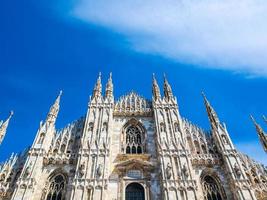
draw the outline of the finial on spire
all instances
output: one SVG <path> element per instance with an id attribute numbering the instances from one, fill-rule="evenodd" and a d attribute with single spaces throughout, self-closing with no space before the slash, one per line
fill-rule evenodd
<path id="1" fill-rule="evenodd" d="M 50 108 L 49 112 L 47 116 L 47 120 L 46 121 L 50 123 L 55 123 L 59 110 L 60 106 L 60 100 L 63 93 L 63 92 L 61 89 L 54 103 Z"/>
<path id="2" fill-rule="evenodd" d="M 171 87 L 169 83 L 168 82 L 167 77 L 166 79 L 166 75 L 164 72 L 163 76 L 164 74 L 164 94 L 165 98 L 169 99 L 173 98 L 173 95 Z"/>
<path id="3" fill-rule="evenodd" d="M 157 100 L 161 98 L 160 91 L 157 81 L 155 77 L 155 75 L 153 72 L 152 76 L 153 82 L 152 87 L 152 91 L 154 99 Z"/>
<path id="4" fill-rule="evenodd" d="M 60 90 L 55 103 L 59 104 L 60 103 L 60 99 L 63 93 L 63 92 L 64 91 Z"/>
<path id="5" fill-rule="evenodd" d="M 6 120 L 6 121 L 3 122 L 0 126 L 0 144 L 1 144 L 6 134 L 7 129 L 9 124 L 9 122 L 14 113 L 11 109 L 9 116 Z"/>
<path id="6" fill-rule="evenodd" d="M 220 123 L 219 119 L 215 111 L 209 102 L 205 95 L 203 91 L 202 90 L 202 94 L 204 101 L 204 105 L 205 103 L 206 110 L 208 114 L 209 119 L 212 126 L 213 128 L 214 126 L 217 127 Z"/>
<path id="7" fill-rule="evenodd" d="M 106 85 L 105 97 L 108 98 L 114 97 L 113 96 L 113 88 L 112 77 L 112 73 L 110 73 L 108 81 Z"/>
<path id="8" fill-rule="evenodd" d="M 256 130 L 258 134 L 260 141 L 263 147 L 265 152 L 267 153 L 267 133 L 266 135 L 262 128 L 256 121 L 251 114 L 250 117 L 252 120 L 256 128 Z"/>
<path id="9" fill-rule="evenodd" d="M 98 97 L 100 97 L 102 95 L 102 91 L 101 76 L 101 72 L 99 72 L 99 75 L 96 83 L 94 89 L 93 94 L 93 98 Z"/>

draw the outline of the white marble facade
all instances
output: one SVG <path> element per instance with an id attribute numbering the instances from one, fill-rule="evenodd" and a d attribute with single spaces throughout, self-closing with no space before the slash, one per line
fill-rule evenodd
<path id="1" fill-rule="evenodd" d="M 10 200 L 134 200 L 244 200 L 267 199 L 267 171 L 265 167 L 237 151 L 225 126 L 220 121 L 216 113 L 204 95 L 204 100 L 211 126 L 211 130 L 207 132 L 183 118 L 180 114 L 176 98 L 173 94 L 172 89 L 166 78 L 164 78 L 164 92 L 162 96 L 159 87 L 154 76 L 152 83 L 152 100 L 148 100 L 133 92 L 126 95 L 114 102 L 112 77 L 110 76 L 105 88 L 105 94 L 102 94 L 101 76 L 99 76 L 89 103 L 86 115 L 60 130 L 55 130 L 55 124 L 59 110 L 61 93 L 51 107 L 46 120 L 41 122 L 32 146 L 21 155 L 13 155 L 0 167 L 0 199 Z"/>

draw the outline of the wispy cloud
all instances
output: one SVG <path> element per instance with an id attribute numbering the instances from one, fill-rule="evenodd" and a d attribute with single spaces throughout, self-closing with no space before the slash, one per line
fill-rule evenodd
<path id="1" fill-rule="evenodd" d="M 232 70 L 236 72 L 247 72 L 251 74 L 262 75 L 267 76 L 267 0 L 145 0 L 127 0 L 123 1 L 119 0 L 99 0 L 95 1 L 91 0 L 77 0 L 71 12 L 71 16 L 78 18 L 87 22 L 100 25 L 125 35 L 129 40 L 135 50 L 147 53 L 157 54 L 177 61 L 182 63 L 191 64 L 203 67 Z"/>

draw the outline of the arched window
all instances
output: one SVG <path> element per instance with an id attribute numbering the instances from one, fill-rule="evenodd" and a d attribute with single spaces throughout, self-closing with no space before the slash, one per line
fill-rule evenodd
<path id="1" fill-rule="evenodd" d="M 91 132 L 92 132 L 94 127 L 92 126 L 94 126 L 93 122 L 90 122 L 89 125 L 88 129 L 90 133 Z"/>
<path id="2" fill-rule="evenodd" d="M 102 127 L 102 131 L 105 132 L 109 131 L 108 130 L 108 126 L 107 122 L 104 122 Z"/>
<path id="3" fill-rule="evenodd" d="M 60 150 L 61 148 L 61 152 L 64 153 L 66 148 L 66 144 L 62 144 Z"/>
<path id="4" fill-rule="evenodd" d="M 126 196 L 126 198 L 124 199 L 129 200 L 145 200 L 145 195 L 143 186 L 138 183 L 133 183 L 129 184 L 126 188 L 125 194 Z"/>
<path id="5" fill-rule="evenodd" d="M 160 132 L 166 132 L 166 128 L 164 123 L 162 121 L 160 124 Z"/>
<path id="6" fill-rule="evenodd" d="M 45 133 L 43 131 L 40 135 L 38 142 L 38 144 L 44 143 L 43 142 L 45 136 Z"/>
<path id="7" fill-rule="evenodd" d="M 204 195 L 205 200 L 221 200 L 223 199 L 222 190 L 220 186 L 219 186 L 215 180 L 215 179 L 210 176 L 205 176 L 202 180 L 202 188 Z"/>
<path id="8" fill-rule="evenodd" d="M 197 154 L 200 154 L 200 146 L 198 141 L 196 140 L 194 140 L 194 144 L 196 151 Z"/>
<path id="9" fill-rule="evenodd" d="M 50 180 L 49 186 L 47 191 L 46 200 L 65 200 L 66 184 L 66 180 L 65 176 L 61 174 L 56 174 L 58 175 L 53 176 Z"/>
<path id="10" fill-rule="evenodd" d="M 177 132 L 179 131 L 179 126 L 177 122 L 175 122 L 174 125 L 174 131 Z"/>
<path id="11" fill-rule="evenodd" d="M 143 142 L 143 135 L 141 131 L 138 126 L 130 125 L 126 130 L 126 135 L 125 139 L 126 145 L 126 153 L 129 154 L 139 154 L 143 153 L 144 149 Z"/>

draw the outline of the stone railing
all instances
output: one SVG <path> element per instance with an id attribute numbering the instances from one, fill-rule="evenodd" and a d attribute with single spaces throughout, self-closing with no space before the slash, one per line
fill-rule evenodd
<path id="1" fill-rule="evenodd" d="M 217 165 L 221 164 L 222 161 L 219 155 L 211 154 L 191 154 L 191 161 L 193 165 L 203 165 L 208 166 L 213 165 Z"/>
<path id="2" fill-rule="evenodd" d="M 55 164 L 74 164 L 76 159 L 75 160 L 76 156 L 75 154 L 67 153 L 49 153 L 45 155 L 43 159 L 43 163 L 46 167 L 46 165 Z"/>

